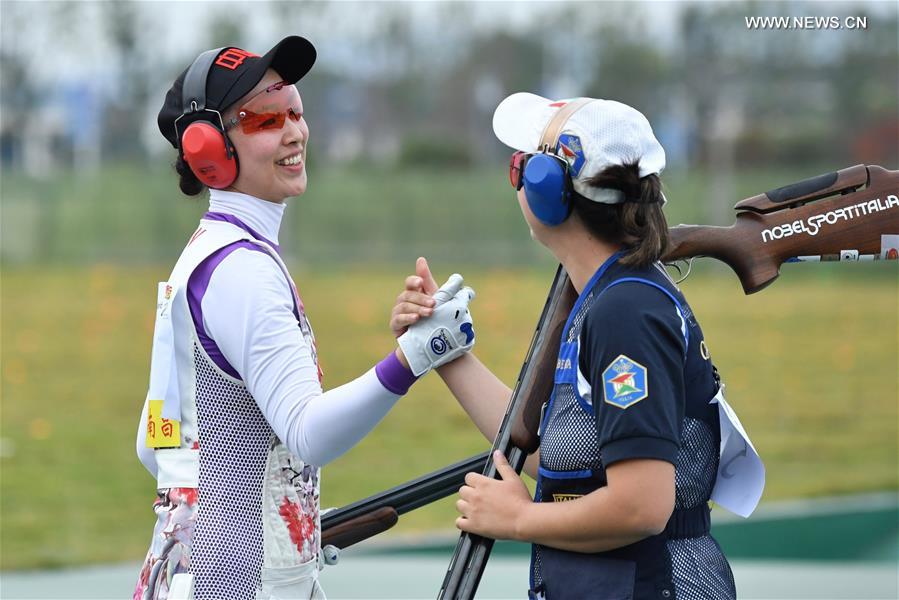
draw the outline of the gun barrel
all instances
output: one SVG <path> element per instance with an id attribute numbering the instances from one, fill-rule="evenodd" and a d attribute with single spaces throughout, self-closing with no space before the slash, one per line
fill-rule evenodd
<path id="1" fill-rule="evenodd" d="M 432 473 L 420 477 L 390 489 L 325 514 L 321 519 L 322 532 L 386 507 L 391 507 L 399 516 L 456 492 L 463 483 L 465 475 L 470 472 L 482 472 L 487 460 L 488 453 L 484 452 Z"/>
<path id="2" fill-rule="evenodd" d="M 561 318 L 563 323 L 573 302 L 567 303 L 568 298 L 577 296 L 563 267 L 559 265 L 506 412 L 494 441 L 493 448 L 502 451 L 515 471 L 520 474 L 529 451 L 523 448 L 537 448 L 536 425 L 527 426 L 527 415 L 539 414 L 540 407 L 548 397 L 548 393 L 541 390 L 540 381 L 547 382 L 546 373 L 552 373 L 556 363 L 556 353 L 561 337 L 563 326 L 555 326 L 554 322 Z M 463 532 L 460 537 L 438 595 L 438 600 L 469 600 L 474 597 L 495 540 Z M 497 478 L 497 471 L 492 456 L 488 457 L 483 473 L 487 477 Z"/>

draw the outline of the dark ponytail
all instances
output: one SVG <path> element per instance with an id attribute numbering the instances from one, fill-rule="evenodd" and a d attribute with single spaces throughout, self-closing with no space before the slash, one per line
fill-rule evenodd
<path id="1" fill-rule="evenodd" d="M 627 266 L 646 267 L 659 260 L 668 247 L 668 226 L 662 208 L 661 182 L 656 174 L 640 177 L 638 163 L 608 167 L 587 181 L 590 186 L 601 188 L 616 189 L 624 193 L 626 201 L 618 204 L 606 204 L 593 201 L 573 193 L 573 210 L 591 233 L 603 241 L 622 244 L 627 248 L 619 262 Z"/>
<path id="2" fill-rule="evenodd" d="M 201 194 L 207 187 L 198 179 L 180 153 L 174 165 L 174 167 L 179 176 L 179 186 L 183 194 L 190 196 L 195 196 Z"/>

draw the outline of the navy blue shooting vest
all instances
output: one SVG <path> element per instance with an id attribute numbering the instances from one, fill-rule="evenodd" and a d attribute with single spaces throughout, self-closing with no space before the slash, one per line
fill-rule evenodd
<path id="1" fill-rule="evenodd" d="M 594 554 L 570 552 L 534 544 L 532 551 L 530 597 L 551 600 L 606 599 L 610 600 L 655 598 L 663 600 L 700 598 L 729 599 L 735 595 L 731 571 L 716 542 L 709 535 L 710 523 L 708 501 L 716 479 L 720 439 L 717 406 L 708 404 L 718 391 L 719 382 L 700 329 L 687 302 L 659 263 L 649 268 L 630 268 L 617 263 L 617 254 L 604 263 L 585 288 L 571 312 L 563 333 L 552 394 L 541 421 L 540 463 L 535 502 L 567 501 L 607 485 L 593 404 L 602 402 L 603 389 L 591 389 L 589 374 L 606 365 L 586 365 L 582 372 L 579 367 L 585 359 L 579 355 L 581 332 L 591 306 L 607 289 L 626 283 L 642 286 L 634 292 L 644 293 L 653 288 L 671 300 L 670 307 L 681 319 L 685 351 L 683 358 L 684 403 L 675 475 L 675 510 L 664 532 L 621 548 Z M 696 556 L 703 558 L 702 565 L 690 561 Z M 615 315 L 609 315 L 609 326 L 613 328 Z M 693 584 L 680 575 L 693 577 Z"/>

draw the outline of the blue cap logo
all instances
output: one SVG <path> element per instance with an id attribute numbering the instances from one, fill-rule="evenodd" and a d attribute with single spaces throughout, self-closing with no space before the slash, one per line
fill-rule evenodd
<path id="1" fill-rule="evenodd" d="M 566 133 L 559 136 L 559 144 L 556 153 L 568 163 L 570 172 L 573 178 L 577 177 L 583 168 L 586 161 L 581 142 L 578 136 Z"/>

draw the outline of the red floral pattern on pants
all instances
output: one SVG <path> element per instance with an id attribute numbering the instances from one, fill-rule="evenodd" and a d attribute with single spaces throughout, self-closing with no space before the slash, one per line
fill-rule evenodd
<path id="1" fill-rule="evenodd" d="M 172 578 L 176 574 L 189 572 L 190 562 L 190 549 L 197 514 L 198 492 L 197 488 L 167 488 L 157 490 L 157 498 L 154 504 L 157 521 L 150 547 L 142 567 L 131 600 L 141 600 L 145 598 L 158 599 L 167 598 Z"/>
<path id="2" fill-rule="evenodd" d="M 169 491 L 169 495 L 173 503 L 184 503 L 188 506 L 192 507 L 197 504 L 198 496 L 198 489 L 194 488 L 171 488 Z"/>
<path id="3" fill-rule="evenodd" d="M 291 501 L 285 496 L 279 508 L 279 513 L 287 526 L 291 540 L 296 546 L 298 551 L 302 552 L 304 542 L 312 538 L 315 531 L 315 523 L 313 517 L 308 514 L 304 514 L 298 504 Z"/>

